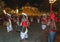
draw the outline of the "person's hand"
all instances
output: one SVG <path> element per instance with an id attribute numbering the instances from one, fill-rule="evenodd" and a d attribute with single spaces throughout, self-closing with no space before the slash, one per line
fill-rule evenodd
<path id="1" fill-rule="evenodd" d="M 7 11 L 3 10 L 3 13 L 6 14 L 6 12 Z"/>

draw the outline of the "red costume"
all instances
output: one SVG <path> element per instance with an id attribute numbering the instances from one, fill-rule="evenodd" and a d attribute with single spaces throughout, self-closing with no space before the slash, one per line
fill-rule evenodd
<path id="1" fill-rule="evenodd" d="M 22 26 L 26 27 L 27 26 L 27 22 L 25 20 L 23 23 L 22 21 Z"/>

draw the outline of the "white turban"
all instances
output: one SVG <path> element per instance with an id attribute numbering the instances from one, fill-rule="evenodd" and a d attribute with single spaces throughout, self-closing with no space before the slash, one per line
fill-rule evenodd
<path id="1" fill-rule="evenodd" d="M 27 16 L 27 14 L 26 13 L 22 13 L 22 15 Z"/>
<path id="2" fill-rule="evenodd" d="M 22 15 L 26 16 L 27 20 L 28 18 L 28 17 L 26 13 L 22 13 Z"/>

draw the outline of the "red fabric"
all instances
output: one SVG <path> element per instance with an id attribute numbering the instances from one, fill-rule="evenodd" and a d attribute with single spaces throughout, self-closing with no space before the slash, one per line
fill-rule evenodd
<path id="1" fill-rule="evenodd" d="M 27 22 L 22 22 L 22 26 L 27 26 Z"/>
<path id="2" fill-rule="evenodd" d="M 43 20 L 43 23 L 45 23 L 47 22 L 46 18 L 43 18 L 42 22 Z"/>
<path id="3" fill-rule="evenodd" d="M 50 30 L 50 32 L 56 32 L 56 30 Z"/>
<path id="4" fill-rule="evenodd" d="M 56 32 L 56 30 L 50 30 L 50 32 Z M 51 22 L 50 25 L 53 25 Z"/>
<path id="5" fill-rule="evenodd" d="M 50 19 L 54 20 L 55 16 L 55 14 L 53 13 L 50 14 Z"/>
<path id="6" fill-rule="evenodd" d="M 58 18 L 56 17 L 55 16 L 55 21 L 58 22 Z"/>

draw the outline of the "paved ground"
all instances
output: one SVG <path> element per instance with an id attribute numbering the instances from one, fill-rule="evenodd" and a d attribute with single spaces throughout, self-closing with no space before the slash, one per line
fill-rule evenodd
<path id="1" fill-rule="evenodd" d="M 47 38 L 48 34 L 46 31 L 42 31 L 41 26 L 40 24 L 36 23 L 32 23 L 32 25 L 29 30 L 28 34 L 29 36 L 28 40 L 23 41 L 26 42 L 47 42 Z M 19 32 L 13 31 L 8 33 L 6 30 L 6 28 L 0 25 L 0 42 L 20 42 Z M 60 42 L 60 35 L 57 31 L 56 39 L 55 42 Z M 58 26 L 59 26 L 59 25 L 58 24 Z"/>

